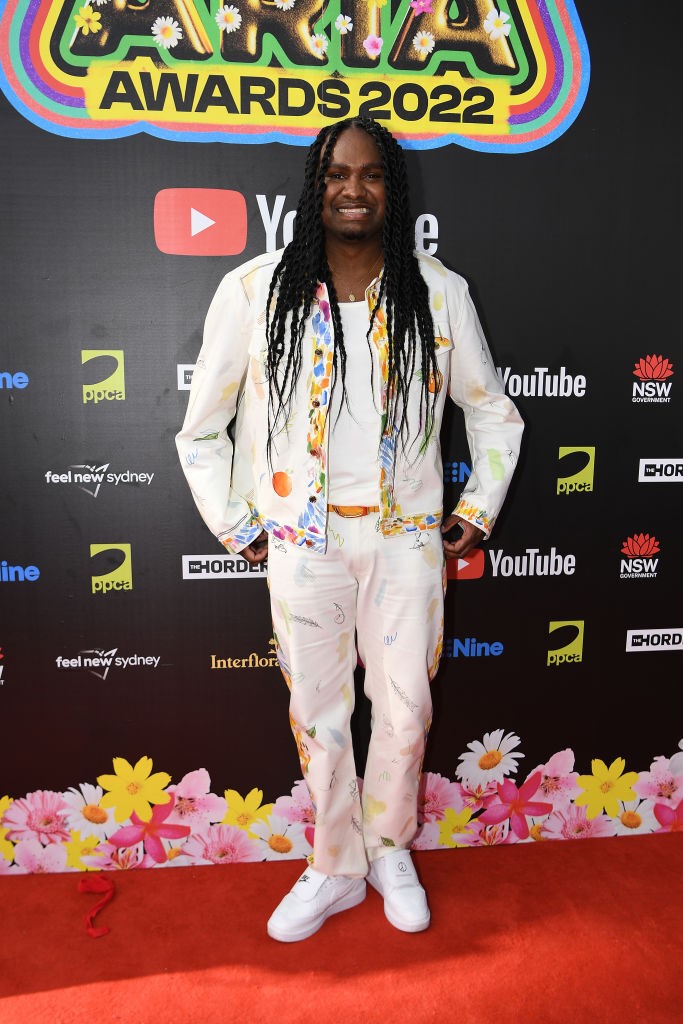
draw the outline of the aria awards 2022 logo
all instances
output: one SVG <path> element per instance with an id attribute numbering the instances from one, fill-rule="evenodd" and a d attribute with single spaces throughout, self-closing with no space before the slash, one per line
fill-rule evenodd
<path id="1" fill-rule="evenodd" d="M 54 133 L 81 138 L 120 137 L 142 131 L 173 140 L 308 143 L 321 127 L 344 117 L 362 115 L 380 120 L 411 148 L 433 148 L 452 142 L 480 151 L 523 152 L 546 146 L 565 132 L 582 108 L 588 86 L 590 56 L 573 0 L 254 0 L 197 0 L 87 0 L 6 0 L 0 18 L 0 86 L 16 109 L 35 124 Z"/>

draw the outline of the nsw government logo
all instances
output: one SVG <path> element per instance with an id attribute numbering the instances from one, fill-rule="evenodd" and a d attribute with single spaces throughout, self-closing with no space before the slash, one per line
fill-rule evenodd
<path id="1" fill-rule="evenodd" d="M 592 492 L 594 483 L 595 446 L 587 447 L 559 447 L 559 461 L 563 464 L 562 468 L 573 471 L 557 478 L 557 495 L 585 492 Z"/>
<path id="2" fill-rule="evenodd" d="M 584 630 L 584 620 L 558 620 L 549 622 L 549 636 L 554 645 L 548 648 L 547 659 L 547 666 L 558 666 L 582 662 Z"/>
<path id="3" fill-rule="evenodd" d="M 89 368 L 98 377 L 95 382 L 83 385 L 83 400 L 84 404 L 115 400 L 120 401 L 125 399 L 124 351 L 120 350 L 81 350 L 81 360 L 82 366 L 95 360 L 103 360 L 105 365 L 99 365 Z"/>
<path id="4" fill-rule="evenodd" d="M 660 546 L 658 540 L 653 536 L 641 533 L 627 538 L 623 543 L 620 553 L 625 556 L 620 563 L 620 579 L 654 579 L 657 575 L 658 558 L 652 557 L 660 552 Z"/>
<path id="5" fill-rule="evenodd" d="M 267 576 L 267 562 L 252 564 L 239 555 L 222 556 L 204 555 L 182 555 L 182 575 L 183 580 L 194 579 L 221 579 L 246 578 L 250 579 Z"/>
<path id="6" fill-rule="evenodd" d="M 638 379 L 633 384 L 632 402 L 637 403 L 669 403 L 672 383 L 668 378 L 672 377 L 674 372 L 672 363 L 661 355 L 652 354 L 640 359 L 635 365 L 633 375 Z"/>
<path id="7" fill-rule="evenodd" d="M 115 591 L 129 591 L 133 589 L 131 547 L 130 543 L 117 544 L 109 543 L 107 544 L 90 544 L 90 555 L 91 559 L 106 553 L 108 557 L 104 559 L 105 565 L 112 562 L 116 563 L 113 568 L 108 568 L 103 572 L 91 576 L 92 594 L 105 594 Z"/>
<path id="8" fill-rule="evenodd" d="M 627 630 L 626 652 L 631 653 L 675 651 L 683 651 L 683 627 L 672 628 L 631 629 Z"/>

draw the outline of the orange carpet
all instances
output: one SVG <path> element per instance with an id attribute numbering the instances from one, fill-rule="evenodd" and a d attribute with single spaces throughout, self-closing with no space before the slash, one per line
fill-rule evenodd
<path id="1" fill-rule="evenodd" d="M 79 874 L 0 877 L 4 939 L 0 947 L 0 1023 L 11 1024 L 345 1024 L 395 1021 L 488 1024 L 669 1024 L 683 1017 L 681 913 L 683 834 L 572 841 L 416 854 L 415 860 L 430 897 L 433 927 L 417 936 L 398 933 L 384 919 L 380 897 L 370 889 L 364 905 L 330 919 L 317 935 L 299 944 L 277 944 L 267 937 L 264 925 L 270 911 L 301 871 L 300 862 L 143 870 L 115 873 L 116 896 L 95 921 L 112 929 L 107 936 L 92 940 L 85 931 L 85 915 L 99 897 L 78 893 Z"/>

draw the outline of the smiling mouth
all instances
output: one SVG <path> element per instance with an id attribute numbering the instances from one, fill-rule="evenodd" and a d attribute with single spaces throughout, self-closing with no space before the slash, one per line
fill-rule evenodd
<path id="1" fill-rule="evenodd" d="M 337 212 L 344 215 L 361 215 L 370 214 L 371 212 L 370 208 L 366 207 L 353 206 L 337 207 Z"/>

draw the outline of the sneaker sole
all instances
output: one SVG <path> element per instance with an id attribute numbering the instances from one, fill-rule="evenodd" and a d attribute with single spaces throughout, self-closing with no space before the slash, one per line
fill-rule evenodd
<path id="1" fill-rule="evenodd" d="M 285 942 L 294 942 L 304 940 L 317 932 L 329 917 L 337 913 L 350 909 L 364 901 L 366 894 L 365 884 L 361 889 L 351 892 L 328 908 L 314 921 L 298 930 L 286 932 L 280 930 L 269 921 L 267 925 L 267 934 L 276 941 Z"/>

